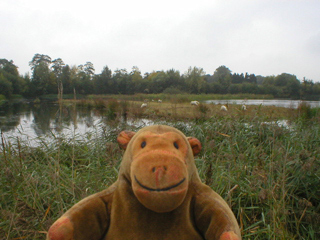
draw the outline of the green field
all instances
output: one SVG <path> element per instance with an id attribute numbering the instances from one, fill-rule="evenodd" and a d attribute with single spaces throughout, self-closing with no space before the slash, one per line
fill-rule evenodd
<path id="1" fill-rule="evenodd" d="M 187 136 L 197 137 L 202 143 L 203 149 L 200 155 L 195 158 L 200 177 L 228 202 L 237 218 L 244 239 L 320 239 L 320 109 L 311 109 L 307 106 L 301 106 L 298 110 L 272 107 L 249 106 L 247 111 L 241 111 L 240 106 L 229 106 L 229 112 L 220 112 L 219 106 L 202 104 L 198 107 L 176 100 L 164 102 L 161 106 L 155 102 L 150 104 L 148 109 L 140 109 L 141 102 L 136 99 L 127 99 L 123 102 L 99 97 L 89 101 L 81 100 L 76 104 L 92 105 L 103 114 L 110 116 L 110 122 L 116 127 L 119 118 L 124 116 L 132 118 L 145 117 L 160 123 L 166 123 L 179 129 Z M 106 188 L 116 180 L 119 166 L 123 152 L 116 146 L 116 137 L 119 131 L 115 129 L 108 132 L 98 129 L 103 134 L 91 135 L 81 141 L 64 139 L 57 136 L 53 142 L 44 142 L 38 147 L 32 147 L 26 142 L 5 139 L 1 135 L 0 174 L 0 239 L 44 239 L 48 227 L 65 211 L 82 198 Z M 288 120 L 289 125 L 279 125 L 277 120 Z"/>

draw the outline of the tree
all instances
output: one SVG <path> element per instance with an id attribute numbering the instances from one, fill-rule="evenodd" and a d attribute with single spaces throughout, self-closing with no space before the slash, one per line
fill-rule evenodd
<path id="1" fill-rule="evenodd" d="M 11 74 L 14 76 L 19 76 L 18 69 L 19 68 L 15 65 L 14 64 L 12 60 L 8 61 L 7 59 L 0 59 L 0 70 L 6 72 L 6 73 Z"/>
<path id="2" fill-rule="evenodd" d="M 3 74 L 3 76 L 6 80 L 10 82 L 12 87 L 12 94 L 24 94 L 26 89 L 26 83 L 24 79 L 20 76 L 19 77 L 18 67 L 15 65 L 14 64 L 12 60 L 8 61 L 7 59 L 0 59 L 0 74 Z"/>
<path id="3" fill-rule="evenodd" d="M 45 55 L 37 53 L 29 63 L 29 65 L 31 68 L 31 70 L 34 70 L 35 67 L 41 63 L 44 63 L 48 68 L 51 63 L 51 57 L 50 57 L 47 55 Z"/>
<path id="4" fill-rule="evenodd" d="M 224 88 L 220 83 L 216 82 L 214 82 L 209 84 L 210 88 L 210 93 L 218 94 L 226 90 Z"/>
<path id="5" fill-rule="evenodd" d="M 59 78 L 61 76 L 63 67 L 65 66 L 65 64 L 61 58 L 57 58 L 59 59 L 56 59 L 52 61 L 52 65 L 51 67 L 53 71 L 57 78 Z"/>
<path id="6" fill-rule="evenodd" d="M 231 84 L 229 87 L 228 92 L 231 94 L 236 94 L 241 93 L 242 87 L 241 89 L 242 84 Z"/>
<path id="7" fill-rule="evenodd" d="M 275 77 L 275 81 L 274 83 L 276 86 L 283 87 L 287 85 L 289 81 L 293 80 L 291 79 L 295 79 L 297 78 L 293 75 L 285 73 L 282 73 L 282 74 Z"/>
<path id="8" fill-rule="evenodd" d="M 257 84 L 257 80 L 255 76 L 255 74 L 250 74 L 250 75 L 247 73 L 246 72 L 244 82 L 248 83 Z"/>
<path id="9" fill-rule="evenodd" d="M 280 89 L 274 85 L 269 84 L 266 84 L 262 85 L 261 89 L 261 93 L 266 94 L 270 94 L 274 96 L 275 97 L 280 97 L 282 92 L 281 89 Z"/>
<path id="10" fill-rule="evenodd" d="M 93 80 L 94 87 L 96 95 L 97 94 L 113 94 L 117 93 L 116 89 L 116 85 L 113 81 L 112 76 L 112 71 L 106 66 L 105 66 L 102 71 L 101 74 L 95 76 Z"/>
<path id="11" fill-rule="evenodd" d="M 227 93 L 227 91 L 231 83 L 232 78 L 231 71 L 230 69 L 223 65 L 223 66 L 218 67 L 215 71 L 213 75 L 213 81 L 219 83 L 221 87 L 221 92 L 219 93 Z"/>
<path id="12" fill-rule="evenodd" d="M 312 80 L 309 80 L 305 78 L 303 78 L 301 89 L 301 94 L 303 98 L 304 98 L 309 95 L 309 96 L 314 94 L 313 91 L 314 84 Z"/>
<path id="13" fill-rule="evenodd" d="M 243 73 L 239 74 L 235 73 L 232 75 L 232 84 L 239 84 L 243 83 L 245 79 Z"/>
<path id="14" fill-rule="evenodd" d="M 32 83 L 33 92 L 34 96 L 38 96 L 43 95 L 49 93 L 48 90 L 49 86 L 51 83 L 50 75 L 50 71 L 46 63 L 44 62 L 40 62 L 39 64 L 35 66 L 33 70 Z"/>
<path id="15" fill-rule="evenodd" d="M 121 70 L 116 70 L 113 76 L 113 77 L 117 83 L 118 89 L 118 93 L 123 94 L 133 94 L 134 92 L 134 86 L 128 73 L 126 69 L 119 69 Z"/>
<path id="16" fill-rule="evenodd" d="M 246 82 L 242 84 L 241 88 L 241 92 L 244 93 L 248 93 L 257 94 L 258 92 L 258 88 L 256 84 L 252 83 L 251 83 Z"/>
<path id="17" fill-rule="evenodd" d="M 283 73 L 275 77 L 275 86 L 279 87 L 282 91 L 282 96 L 285 97 L 299 98 L 300 96 L 300 81 L 295 77 L 297 76 L 285 73 Z"/>
<path id="18" fill-rule="evenodd" d="M 260 85 L 262 84 L 265 78 L 264 76 L 258 75 L 256 77 L 257 80 L 257 84 Z"/>
<path id="19" fill-rule="evenodd" d="M 224 83 L 225 79 L 229 77 L 231 74 L 231 70 L 225 66 L 223 65 L 219 67 L 214 71 L 213 77 L 213 81 L 215 82 Z"/>
<path id="20" fill-rule="evenodd" d="M 79 73 L 79 69 L 78 67 L 74 65 L 75 66 L 71 66 L 70 71 L 70 84 L 71 92 L 73 92 L 75 96 L 76 94 L 77 90 L 79 83 L 78 85 L 79 80 L 78 77 Z"/>
<path id="21" fill-rule="evenodd" d="M 316 97 L 313 99 L 317 100 L 320 100 L 320 96 L 319 98 L 320 94 L 320 83 L 318 82 L 314 84 L 312 88 L 313 88 L 313 95 Z"/>
<path id="22" fill-rule="evenodd" d="M 291 98 L 298 99 L 300 98 L 300 85 L 301 87 L 300 81 L 295 78 L 296 79 L 292 79 L 287 85 L 286 88 L 287 88 L 286 90 Z"/>
<path id="23" fill-rule="evenodd" d="M 275 83 L 275 76 L 268 76 L 266 77 L 265 77 L 262 83 L 264 86 L 269 86 L 273 85 L 274 87 Z"/>
<path id="24" fill-rule="evenodd" d="M 130 74 L 132 77 L 132 81 L 137 82 L 141 81 L 142 79 L 141 72 L 137 66 L 133 66 L 132 68 L 132 72 L 131 70 Z"/>
<path id="25" fill-rule="evenodd" d="M 0 73 L 0 94 L 1 94 L 7 97 L 8 99 L 11 96 L 12 92 L 12 83 L 6 79 L 2 73 Z"/>
<path id="26" fill-rule="evenodd" d="M 15 76 L 10 74 L 8 75 L 4 74 L 8 80 L 12 83 L 13 93 L 14 94 L 19 94 L 24 95 L 26 91 L 27 85 L 27 84 L 24 78 L 20 76 Z"/>
<path id="27" fill-rule="evenodd" d="M 204 90 L 205 82 L 204 80 L 205 74 L 204 70 L 201 68 L 193 67 L 192 69 L 190 66 L 186 74 L 185 75 L 186 84 L 190 92 L 195 94 L 199 94 Z"/>
<path id="28" fill-rule="evenodd" d="M 138 67 L 134 66 L 133 68 L 132 66 L 132 70 L 129 75 L 130 75 L 131 80 L 134 85 L 134 91 L 137 93 L 141 93 L 145 91 L 148 87 L 147 86 L 148 81 L 147 80 L 142 78 L 141 73 L 141 72 Z"/>
<path id="29" fill-rule="evenodd" d="M 83 65 L 79 65 L 76 77 L 75 86 L 76 91 L 81 94 L 89 94 L 93 93 L 93 83 L 91 80 L 91 74 Z"/>
<path id="30" fill-rule="evenodd" d="M 37 53 L 29 63 L 30 66 L 33 71 L 32 78 L 32 80 L 29 91 L 32 95 L 33 96 L 39 96 L 44 94 L 53 93 L 55 93 L 54 92 L 56 88 L 55 78 L 54 74 L 51 74 L 50 70 L 51 58 L 47 55 L 39 54 Z"/>
<path id="31" fill-rule="evenodd" d="M 183 79 L 184 78 L 181 78 L 180 72 L 176 70 L 172 69 L 171 69 L 166 72 L 166 75 L 167 73 L 169 83 L 168 84 L 169 86 L 167 87 L 173 87 L 177 89 L 183 90 L 184 87 L 185 89 L 185 83 Z"/>
<path id="32" fill-rule="evenodd" d="M 90 76 L 90 80 L 91 80 L 95 72 L 95 70 L 93 64 L 94 63 L 88 62 L 87 61 L 83 68 L 84 72 L 89 76 Z"/>
<path id="33" fill-rule="evenodd" d="M 32 86 L 31 81 L 32 83 L 29 73 L 26 73 L 24 77 L 23 78 L 23 79 L 25 83 L 25 88 L 23 94 L 24 96 L 28 97 L 32 97 L 32 94 L 30 90 L 31 88 L 31 84 Z"/>
<path id="34" fill-rule="evenodd" d="M 150 86 L 150 92 L 153 93 L 162 93 L 168 86 L 168 78 L 167 74 L 163 71 L 158 71 L 156 72 L 152 72 L 148 77 L 149 81 L 151 81 Z"/>
<path id="35" fill-rule="evenodd" d="M 53 69 L 53 74 L 54 72 L 57 81 L 58 91 L 58 98 L 60 101 L 63 97 L 63 83 L 61 75 L 62 75 L 63 66 L 65 65 L 61 58 L 59 58 L 54 60 L 53 59 L 52 64 L 53 64 L 51 68 Z"/>
<path id="36" fill-rule="evenodd" d="M 73 92 L 73 87 L 71 79 L 71 70 L 69 66 L 70 65 L 66 65 L 62 67 L 62 70 L 60 75 L 60 79 L 62 83 L 63 91 L 63 93 L 68 94 L 74 93 Z"/>
<path id="37" fill-rule="evenodd" d="M 92 81 L 91 80 L 93 79 L 95 70 L 93 64 L 90 62 L 86 62 L 86 64 L 77 66 L 76 69 L 76 75 L 74 79 L 74 75 L 72 80 L 74 83 L 74 91 L 75 91 L 82 94 L 90 94 L 94 92 L 94 85 Z"/>

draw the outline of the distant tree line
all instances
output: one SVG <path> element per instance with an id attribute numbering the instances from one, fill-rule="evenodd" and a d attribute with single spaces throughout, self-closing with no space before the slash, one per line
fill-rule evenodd
<path id="1" fill-rule="evenodd" d="M 174 94 L 181 93 L 204 94 L 212 93 L 221 94 L 236 94 L 240 93 L 263 94 L 269 94 L 277 98 L 308 99 L 319 100 L 320 96 L 320 84 L 304 78 L 302 81 L 298 80 L 295 75 L 285 73 L 275 76 L 257 76 L 254 74 L 233 73 L 227 66 L 221 66 L 216 69 L 212 75 L 206 74 L 202 68 L 195 67 L 191 67 L 183 74 L 176 70 L 172 69 L 165 71 L 155 71 L 142 75 L 138 67 L 133 67 L 129 73 L 126 69 L 118 69 L 112 72 L 106 65 L 100 74 L 95 74 L 94 65 L 90 62 L 77 66 L 72 66 L 65 64 L 61 58 L 52 60 L 48 55 L 36 54 L 29 63 L 32 73 L 31 77 L 27 74 L 24 76 L 19 75 L 18 68 L 12 60 L 0 59 L 0 94 L 8 98 L 16 94 L 29 98 L 33 98 L 48 94 L 120 94 L 149 93 L 168 93 Z"/>

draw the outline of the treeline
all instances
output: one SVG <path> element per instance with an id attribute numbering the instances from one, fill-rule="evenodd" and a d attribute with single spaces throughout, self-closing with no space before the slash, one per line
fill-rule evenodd
<path id="1" fill-rule="evenodd" d="M 263 94 L 269 94 L 277 98 L 320 100 L 320 83 L 315 83 L 311 80 L 304 79 L 301 81 L 297 79 L 295 75 L 285 73 L 275 76 L 257 76 L 254 74 L 233 73 L 230 69 L 225 66 L 221 66 L 216 69 L 212 75 L 205 73 L 202 68 L 195 67 L 191 67 L 183 74 L 176 70 L 172 69 L 165 71 L 154 71 L 150 73 L 145 73 L 142 75 L 138 67 L 133 67 L 129 73 L 126 69 L 118 69 L 113 72 L 105 65 L 101 73 L 95 74 L 94 65 L 90 62 L 77 66 L 72 66 L 65 64 L 61 58 L 52 60 L 48 55 L 36 54 L 29 63 L 32 72 L 32 76 L 27 75 L 21 76 L 18 71 L 18 68 L 12 60 L 0 59 L 0 93 L 9 99 L 13 95 L 21 95 L 28 98 L 33 98 L 48 94 L 123 94 L 146 93 L 168 93 L 174 94 L 181 93 L 204 94 L 212 93 L 221 94 L 236 94 L 240 93 Z"/>

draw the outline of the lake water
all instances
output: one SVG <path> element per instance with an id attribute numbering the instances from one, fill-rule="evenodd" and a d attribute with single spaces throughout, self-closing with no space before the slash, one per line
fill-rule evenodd
<path id="1" fill-rule="evenodd" d="M 243 105 L 241 104 L 250 105 L 254 105 L 273 106 L 289 108 L 296 108 L 303 102 L 307 104 L 311 107 L 320 107 L 320 101 L 311 101 L 291 100 L 278 100 L 274 99 L 270 100 L 260 100 L 258 99 L 246 100 L 240 99 L 242 100 L 211 100 L 205 101 L 206 103 L 219 104 L 238 104 Z"/>
<path id="2" fill-rule="evenodd" d="M 42 141 L 47 141 L 55 137 L 62 137 L 66 139 L 75 139 L 79 140 L 88 138 L 89 136 L 105 134 L 111 129 L 120 128 L 119 131 L 124 129 L 129 125 L 133 125 L 137 127 L 141 127 L 153 124 L 152 120 L 144 119 L 133 120 L 129 119 L 119 122 L 115 125 L 112 121 L 98 111 L 92 108 L 73 105 L 60 108 L 58 104 L 43 102 L 38 104 L 26 103 L 20 102 L 22 103 L 11 103 L 0 106 L 0 125 L 1 131 L 6 141 L 16 141 L 19 137 L 19 140 L 29 142 L 30 146 L 35 146 Z"/>

